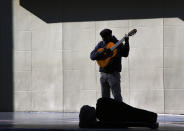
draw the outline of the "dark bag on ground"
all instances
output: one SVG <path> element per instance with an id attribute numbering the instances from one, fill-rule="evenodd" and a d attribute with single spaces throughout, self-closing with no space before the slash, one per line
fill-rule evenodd
<path id="1" fill-rule="evenodd" d="M 140 123 L 140 126 L 144 126 L 144 125 L 152 128 L 157 128 L 158 125 L 157 120 L 157 115 L 156 113 L 133 107 L 123 102 L 119 102 L 113 99 L 109 98 L 101 98 L 99 99 L 98 99 L 96 107 L 96 116 L 100 121 L 101 125 L 99 126 L 103 126 L 104 123 L 112 124 L 112 126 L 115 122 L 115 124 L 120 123 L 130 123 L 126 125 L 128 126 L 135 125 L 136 127 L 136 123 Z"/>
<path id="2" fill-rule="evenodd" d="M 96 119 L 96 112 L 95 108 L 87 105 L 85 105 L 81 107 L 79 115 L 79 127 L 82 128 L 92 128 L 96 127 L 97 122 Z"/>

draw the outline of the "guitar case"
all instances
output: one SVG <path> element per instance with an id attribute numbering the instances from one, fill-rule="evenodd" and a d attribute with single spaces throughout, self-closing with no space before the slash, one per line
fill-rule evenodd
<path id="1" fill-rule="evenodd" d="M 110 98 L 101 98 L 97 100 L 96 109 L 96 117 L 100 120 L 97 122 L 97 126 L 99 127 L 106 128 L 114 128 L 135 127 L 148 127 L 154 129 L 158 128 L 159 124 L 157 122 L 157 114 L 153 112 L 141 109 L 136 108 L 129 105 L 123 102 L 120 102 Z"/>
<path id="2" fill-rule="evenodd" d="M 82 128 L 93 128 L 97 127 L 96 115 L 96 111 L 95 108 L 88 105 L 85 105 L 81 107 L 79 115 L 79 127 Z"/>

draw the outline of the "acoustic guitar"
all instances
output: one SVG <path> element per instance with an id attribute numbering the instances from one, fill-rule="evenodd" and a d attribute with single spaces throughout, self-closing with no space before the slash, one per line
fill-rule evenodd
<path id="1" fill-rule="evenodd" d="M 125 37 L 134 36 L 132 35 L 136 34 L 137 30 L 135 29 L 132 30 L 122 38 L 122 39 L 115 43 L 111 42 L 107 43 L 106 48 L 105 46 L 106 49 L 110 49 L 111 50 L 113 54 L 109 57 L 106 58 L 102 60 L 97 60 L 98 65 L 101 67 L 106 67 L 110 62 L 112 58 L 116 56 L 117 52 L 117 49 L 116 49 L 125 39 Z M 106 53 L 104 48 L 100 48 L 97 50 L 97 52 L 102 53 L 106 54 L 104 53 Z"/>

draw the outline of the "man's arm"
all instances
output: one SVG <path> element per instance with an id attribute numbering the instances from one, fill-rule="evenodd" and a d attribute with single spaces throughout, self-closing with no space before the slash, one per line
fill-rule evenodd
<path id="1" fill-rule="evenodd" d="M 100 58 L 100 53 L 96 51 L 100 48 L 100 43 L 101 45 L 100 41 L 95 48 L 90 54 L 90 59 L 93 60 L 99 60 Z"/>
<path id="2" fill-rule="evenodd" d="M 107 58 L 108 57 L 112 56 L 113 54 L 113 52 L 109 49 L 104 48 L 104 50 L 102 52 L 98 52 L 99 47 L 100 48 L 103 48 L 102 46 L 103 42 L 101 42 L 103 41 L 99 42 L 95 48 L 91 53 L 90 56 L 91 60 L 103 60 Z"/>
<path id="3" fill-rule="evenodd" d="M 120 55 L 123 57 L 128 57 L 130 48 L 129 43 L 129 37 L 126 37 L 125 40 L 125 44 L 121 46 L 120 47 Z"/>

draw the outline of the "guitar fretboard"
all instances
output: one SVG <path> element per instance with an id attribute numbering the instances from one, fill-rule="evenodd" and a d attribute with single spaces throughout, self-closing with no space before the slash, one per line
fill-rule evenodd
<path id="1" fill-rule="evenodd" d="M 112 52 L 114 49 L 115 49 L 124 41 L 125 37 L 122 38 L 122 39 L 117 42 L 116 43 L 113 47 L 110 48 Z"/>

